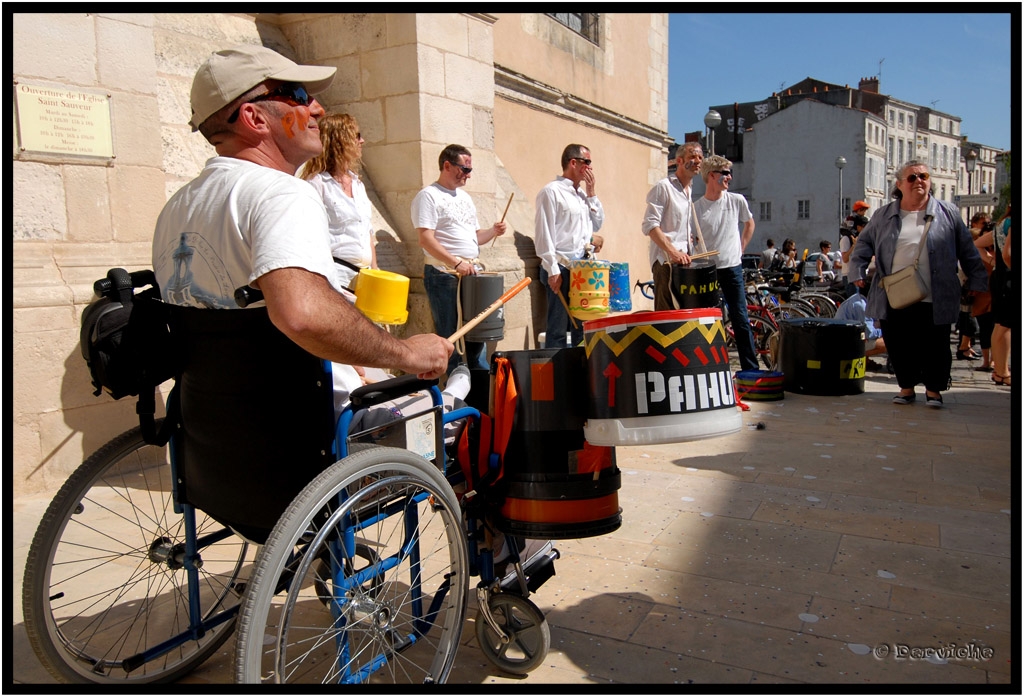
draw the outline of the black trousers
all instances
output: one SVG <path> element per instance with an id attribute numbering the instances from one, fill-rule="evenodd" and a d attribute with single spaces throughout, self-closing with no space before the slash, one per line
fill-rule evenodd
<path id="1" fill-rule="evenodd" d="M 950 324 L 936 325 L 933 320 L 933 304 L 920 302 L 903 309 L 888 308 L 888 317 L 880 323 L 888 355 L 901 389 L 911 389 L 922 382 L 927 391 L 938 392 L 946 390 L 949 386 L 952 357 L 950 349 Z"/>

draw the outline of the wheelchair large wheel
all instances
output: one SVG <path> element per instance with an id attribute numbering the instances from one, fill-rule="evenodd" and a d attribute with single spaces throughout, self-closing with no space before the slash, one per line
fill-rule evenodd
<path id="1" fill-rule="evenodd" d="M 509 593 L 498 593 L 490 596 L 488 602 L 490 611 L 499 626 L 510 640 L 504 644 L 479 611 L 475 620 L 475 631 L 478 644 L 486 659 L 501 670 L 518 675 L 524 675 L 541 664 L 550 649 L 550 629 L 542 612 L 528 599 Z"/>
<path id="2" fill-rule="evenodd" d="M 465 534 L 458 502 L 448 481 L 432 464 L 407 450 L 369 446 L 332 465 L 303 490 L 281 518 L 257 558 L 248 591 L 243 602 L 236 645 L 236 681 L 247 683 L 444 683 L 453 664 L 465 616 L 469 574 Z"/>
<path id="3" fill-rule="evenodd" d="M 201 637 L 184 639 L 171 650 L 146 660 L 142 654 L 189 629 L 189 591 L 185 571 L 180 562 L 185 540 L 184 517 L 174 513 L 168 448 L 146 445 L 137 427 L 112 440 L 77 468 L 50 504 L 36 532 L 29 551 L 23 584 L 23 608 L 27 635 L 37 656 L 53 676 L 63 682 L 117 684 L 168 682 L 185 675 L 212 654 L 232 634 L 234 617 L 207 630 Z M 236 588 L 249 545 L 196 510 L 198 537 L 221 531 L 218 540 L 201 549 L 198 587 L 199 613 L 204 619 L 240 603 Z"/>

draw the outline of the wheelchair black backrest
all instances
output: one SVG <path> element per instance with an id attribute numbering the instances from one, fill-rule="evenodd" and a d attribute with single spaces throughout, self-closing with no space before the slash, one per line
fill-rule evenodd
<path id="1" fill-rule="evenodd" d="M 179 476 L 179 500 L 196 507 L 255 542 L 263 543 L 277 520 L 300 490 L 319 473 L 335 461 L 333 393 L 332 379 L 322 360 L 306 352 L 273 326 L 265 308 L 216 310 L 172 306 L 170 316 L 175 343 L 182 353 L 182 372 L 175 389 L 173 416 L 179 422 L 173 436 Z"/>

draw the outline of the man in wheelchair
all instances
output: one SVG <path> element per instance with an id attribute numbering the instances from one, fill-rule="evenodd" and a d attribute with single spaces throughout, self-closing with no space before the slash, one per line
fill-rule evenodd
<path id="1" fill-rule="evenodd" d="M 165 301 L 171 304 L 222 309 L 236 308 L 234 289 L 248 285 L 261 290 L 272 325 L 309 353 L 332 362 L 339 407 L 351 390 L 363 384 L 352 365 L 397 369 L 429 379 L 443 374 L 453 344 L 440 336 L 425 334 L 398 340 L 366 319 L 343 297 L 328 243 L 327 213 L 310 186 L 293 175 L 303 164 L 323 150 L 316 121 L 325 111 L 312 95 L 329 87 L 337 68 L 298 65 L 264 46 L 248 46 L 215 52 L 198 70 L 191 90 L 192 125 L 216 148 L 217 156 L 208 160 L 201 174 L 172 196 L 158 218 L 153 243 L 153 267 Z"/>
<path id="2" fill-rule="evenodd" d="M 248 285 L 261 291 L 270 320 L 288 339 L 315 356 L 331 361 L 335 415 L 341 414 L 351 393 L 367 381 L 387 378 L 380 368 L 396 369 L 428 380 L 444 374 L 453 346 L 447 339 L 429 333 L 398 340 L 363 317 L 344 296 L 328 242 L 328 221 L 322 202 L 309 185 L 294 176 L 298 168 L 323 150 L 316 121 L 326 112 L 313 96 L 329 87 L 337 68 L 298 65 L 268 48 L 251 46 L 217 51 L 197 70 L 191 91 L 192 125 L 215 147 L 218 155 L 208 161 L 200 175 L 171 197 L 157 220 L 153 246 L 153 268 L 166 303 L 224 309 L 236 308 L 234 289 Z M 350 433 L 375 429 L 430 407 L 430 397 L 421 393 L 394 399 L 354 412 Z M 464 405 L 470 377 L 455 370 L 443 394 L 446 412 Z M 501 560 L 508 552 L 499 535 L 496 559 Z M 454 440 L 461 424 L 448 427 L 447 440 Z M 353 365 L 368 367 L 362 376 Z"/>
<path id="3" fill-rule="evenodd" d="M 171 197 L 158 218 L 153 241 L 153 267 L 163 304 L 147 297 L 138 320 L 165 330 L 159 343 L 176 380 L 156 439 L 132 428 L 97 451 L 60 488 L 31 544 L 23 596 L 26 630 L 34 650 L 54 676 L 69 682 L 142 683 L 176 681 L 217 651 L 230 634 L 236 632 L 235 680 L 246 682 L 444 682 L 451 670 L 465 619 L 471 575 L 479 575 L 477 640 L 489 661 L 506 670 L 526 672 L 540 664 L 550 644 L 550 631 L 528 594 L 552 575 L 557 550 L 512 552 L 515 573 L 495 577 L 504 543 L 488 536 L 485 516 L 471 516 L 450 479 L 440 425 L 478 412 L 440 414 L 467 394 L 452 379 L 444 396 L 433 381 L 444 373 L 453 344 L 432 333 L 397 339 L 368 321 L 343 295 L 328 242 L 328 217 L 316 191 L 293 174 L 322 148 L 316 121 L 325 111 L 311 95 L 328 88 L 336 68 L 299 65 L 266 48 L 248 46 L 216 52 L 200 67 L 193 82 L 191 123 L 217 150 L 199 175 Z M 422 392 L 432 395 L 423 429 L 431 457 L 400 447 L 381 447 L 352 435 L 403 430 L 422 408 Z M 353 365 L 401 370 L 406 376 L 365 387 Z M 249 285 L 263 296 L 252 303 L 236 303 L 234 291 Z"/>

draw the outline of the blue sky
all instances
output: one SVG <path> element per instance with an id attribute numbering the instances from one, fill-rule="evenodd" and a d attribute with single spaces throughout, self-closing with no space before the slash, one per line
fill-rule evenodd
<path id="1" fill-rule="evenodd" d="M 868 12 L 858 14 L 690 13 L 670 15 L 668 135 L 681 143 L 686 132 L 704 130 L 703 118 L 709 106 L 760 100 L 807 77 L 855 88 L 861 78 L 881 75 L 880 93 L 962 118 L 961 132 L 971 140 L 1000 149 L 1011 148 L 1011 128 L 1020 129 L 1020 121 L 1011 127 L 1011 56 L 1019 61 L 1019 53 L 1011 51 L 1011 15 L 943 13 L 889 14 Z"/>

